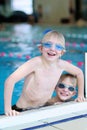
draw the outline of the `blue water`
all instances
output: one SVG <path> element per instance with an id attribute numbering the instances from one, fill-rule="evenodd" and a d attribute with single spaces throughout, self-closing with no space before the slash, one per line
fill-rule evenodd
<path id="1" fill-rule="evenodd" d="M 1 115 L 4 111 L 4 82 L 9 75 L 22 64 L 31 58 L 32 58 L 41 54 L 40 53 L 39 50 L 37 46 L 40 42 L 41 39 L 47 31 L 51 29 L 55 29 L 58 31 L 63 33 L 66 39 L 66 52 L 62 58 L 71 62 L 75 65 L 81 68 L 83 71 L 84 73 L 84 54 L 87 49 L 87 27 L 83 28 L 74 27 L 68 26 L 47 26 L 49 25 L 43 26 L 31 26 L 26 24 L 22 24 L 20 25 L 14 25 L 16 26 L 10 25 L 5 25 L 4 29 L 0 31 L 0 113 Z M 13 96 L 12 100 L 12 104 L 15 104 L 21 93 L 23 85 L 24 80 L 22 80 L 16 84 L 14 88 Z"/>

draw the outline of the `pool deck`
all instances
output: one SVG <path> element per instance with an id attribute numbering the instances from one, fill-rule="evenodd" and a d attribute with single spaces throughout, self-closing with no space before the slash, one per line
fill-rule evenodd
<path id="1" fill-rule="evenodd" d="M 27 130 L 39 129 L 44 130 L 48 129 L 53 130 L 59 129 L 60 130 L 71 130 L 79 128 L 78 130 L 87 130 L 87 102 L 78 103 L 76 102 L 67 102 L 69 103 L 64 103 L 60 105 L 56 105 L 45 107 L 40 108 L 26 111 L 21 113 L 20 115 L 12 117 L 0 116 L 0 129 L 3 130 L 18 130 L 23 129 Z M 68 124 L 74 124 L 72 125 L 68 126 L 70 125 Z M 78 124 L 79 121 L 79 126 Z M 84 128 L 81 127 L 83 126 Z M 76 122 L 78 123 L 75 123 Z M 80 123 L 81 122 L 83 123 Z"/>

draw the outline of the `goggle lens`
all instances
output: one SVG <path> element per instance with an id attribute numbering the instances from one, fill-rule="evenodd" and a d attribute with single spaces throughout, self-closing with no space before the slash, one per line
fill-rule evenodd
<path id="1" fill-rule="evenodd" d="M 53 44 L 49 42 L 44 42 L 46 43 L 42 43 L 43 47 L 47 48 L 51 48 L 53 45 Z M 60 51 L 64 49 L 60 44 L 55 44 L 55 48 L 56 50 L 60 50 Z"/>

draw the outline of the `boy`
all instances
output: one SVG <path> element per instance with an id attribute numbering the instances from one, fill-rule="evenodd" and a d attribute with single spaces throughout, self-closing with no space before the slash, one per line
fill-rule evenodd
<path id="1" fill-rule="evenodd" d="M 44 105 L 51 97 L 57 83 L 63 71 L 65 71 L 74 75 L 77 77 L 78 85 L 78 96 L 77 100 L 79 101 L 83 101 L 84 99 L 84 78 L 83 73 L 81 69 L 59 58 L 64 54 L 65 50 L 65 41 L 64 36 L 60 33 L 56 31 L 51 31 L 47 33 L 46 33 L 42 40 L 41 45 L 39 48 L 42 54 L 41 56 L 38 56 L 26 62 L 22 65 L 14 72 L 9 76 L 5 82 L 5 90 L 4 94 L 5 108 L 5 114 L 8 116 L 12 116 L 17 115 L 20 113 L 15 110 L 12 110 L 11 105 L 12 94 L 15 83 L 22 79 L 22 78 L 26 78 L 25 79 L 23 90 L 21 95 L 19 99 L 16 104 L 16 107 L 22 109 L 26 109 L 35 108 L 40 106 L 44 106 Z"/>
<path id="2" fill-rule="evenodd" d="M 75 76 L 70 74 L 64 74 L 62 75 L 61 75 L 60 79 L 57 85 L 56 86 L 55 90 L 56 92 L 56 96 L 51 98 L 45 105 L 46 106 L 52 105 L 55 104 L 60 104 L 64 102 L 73 101 L 75 100 L 72 98 L 75 94 L 76 96 L 76 92 L 77 80 Z"/>

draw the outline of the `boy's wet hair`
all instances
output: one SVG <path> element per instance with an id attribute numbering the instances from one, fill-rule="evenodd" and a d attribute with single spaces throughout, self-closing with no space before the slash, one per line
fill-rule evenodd
<path id="1" fill-rule="evenodd" d="M 75 86 L 77 85 L 77 80 L 76 76 L 75 76 L 71 74 L 68 73 L 66 74 L 61 75 L 60 80 L 59 78 L 59 82 L 61 82 L 66 78 L 70 78 L 70 80 L 74 87 Z"/>
<path id="2" fill-rule="evenodd" d="M 65 39 L 62 33 L 56 32 L 58 31 L 52 30 L 54 31 L 49 31 L 49 32 L 45 34 L 41 42 L 43 43 L 48 41 L 50 38 L 50 37 L 54 37 L 62 42 L 59 44 L 62 45 L 65 50 Z"/>

